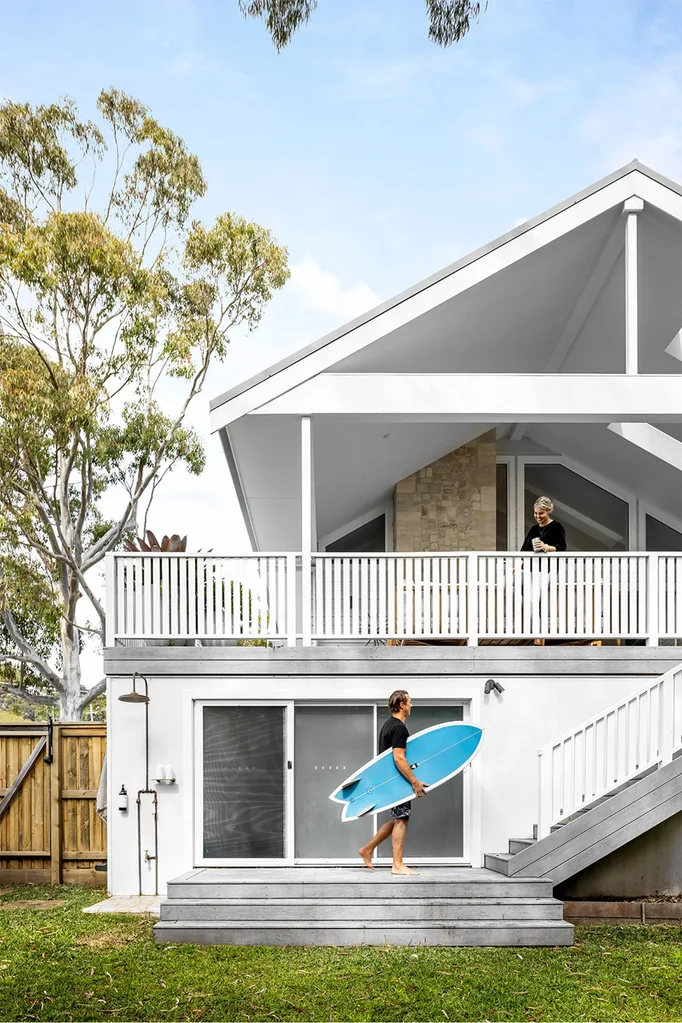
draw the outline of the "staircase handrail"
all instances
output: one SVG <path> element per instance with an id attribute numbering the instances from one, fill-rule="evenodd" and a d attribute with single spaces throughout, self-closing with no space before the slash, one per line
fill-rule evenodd
<path id="1" fill-rule="evenodd" d="M 682 748 L 682 694 L 676 695 L 676 677 L 682 678 L 682 663 L 681 663 L 578 724 L 538 750 L 538 818 L 539 838 L 549 834 L 552 827 L 588 803 L 605 795 L 653 766 L 669 762 L 676 751 Z M 625 737 L 625 758 L 620 753 L 617 715 L 648 696 L 649 699 L 648 742 L 655 733 L 656 740 L 648 758 L 642 758 L 630 769 L 627 764 L 621 774 L 621 760 L 626 759 L 629 752 L 630 722 Z M 579 773 L 584 783 L 587 779 L 587 743 L 584 736 L 592 728 L 591 754 L 593 759 L 592 772 L 595 782 L 594 791 L 580 793 L 580 798 L 576 798 L 575 785 L 578 765 L 576 761 L 576 740 L 583 735 L 581 769 Z M 617 775 L 610 784 L 598 785 L 595 779 L 606 774 L 610 749 L 606 733 L 606 721 L 616 714 L 613 774 Z M 567 776 L 563 757 L 559 776 L 555 777 L 554 754 L 570 743 L 571 775 Z M 601 763 L 597 764 L 598 751 L 596 737 L 597 726 L 603 720 L 605 733 L 601 749 Z M 652 721 L 651 694 L 657 690 L 659 694 L 656 709 L 656 721 Z M 636 738 L 638 744 L 641 738 L 641 716 L 638 711 L 637 725 L 640 731 Z M 554 808 L 556 789 L 560 792 L 559 811 Z"/>

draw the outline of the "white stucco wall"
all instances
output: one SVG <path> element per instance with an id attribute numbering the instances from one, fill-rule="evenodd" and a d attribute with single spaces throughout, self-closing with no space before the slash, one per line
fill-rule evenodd
<path id="1" fill-rule="evenodd" d="M 154 775 L 157 762 L 173 762 L 177 784 L 158 787 L 159 880 L 162 895 L 167 881 L 193 867 L 192 699 L 258 700 L 285 699 L 345 701 L 374 700 L 383 703 L 393 688 L 409 686 L 413 702 L 466 699 L 473 709 L 471 719 L 485 729 L 482 748 L 471 769 L 473 824 L 471 848 L 474 865 L 480 865 L 482 853 L 505 851 L 509 837 L 529 836 L 537 815 L 537 749 L 638 686 L 634 677 L 507 677 L 498 673 L 495 678 L 506 688 L 502 696 L 483 696 L 484 677 L 339 677 L 286 679 L 266 678 L 149 678 L 150 776 Z M 144 785 L 144 705 L 123 704 L 116 698 L 130 689 L 130 678 L 110 678 L 108 735 L 110 804 L 108 833 L 109 887 L 115 896 L 138 893 L 136 791 Z M 142 814 L 143 851 L 152 848 L 151 797 L 146 797 Z M 153 863 L 143 865 L 143 892 L 153 893 L 154 878 Z M 128 789 L 130 809 L 126 815 L 117 810 L 117 794 L 122 784 Z"/>

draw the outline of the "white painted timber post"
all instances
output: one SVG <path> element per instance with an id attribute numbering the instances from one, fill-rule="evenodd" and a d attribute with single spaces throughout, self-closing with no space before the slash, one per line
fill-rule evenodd
<path id="1" fill-rule="evenodd" d="M 659 698 L 659 723 L 660 727 L 659 748 L 659 754 L 662 765 L 672 762 L 675 743 L 675 673 L 671 671 L 664 675 L 661 684 L 661 690 Z"/>
<path id="2" fill-rule="evenodd" d="M 311 418 L 305 415 L 301 420 L 301 552 L 302 556 L 301 595 L 302 646 L 311 646 L 312 618 L 312 527 L 313 519 L 312 510 L 313 488 L 312 435 Z"/>
<path id="3" fill-rule="evenodd" d="M 629 375 L 638 373 L 638 230 L 637 217 L 644 207 L 643 200 L 636 196 L 631 196 L 624 204 L 623 211 L 626 215 L 625 238 L 625 355 L 625 372 Z"/>
<path id="4" fill-rule="evenodd" d="M 116 624 L 116 599 L 117 595 L 116 574 L 116 560 L 112 552 L 105 554 L 105 647 L 112 647 L 115 645 Z"/>
<path id="5" fill-rule="evenodd" d="M 646 574 L 647 596 L 647 620 L 646 624 L 647 634 L 646 646 L 658 646 L 659 642 L 659 557 L 656 553 L 648 552 L 647 557 L 647 570 Z"/>
<path id="6" fill-rule="evenodd" d="M 473 552 L 468 555 L 467 564 L 467 613 L 468 619 L 467 623 L 468 645 L 477 647 L 479 643 L 479 581 L 478 577 L 479 571 L 477 553 Z"/>
<path id="7" fill-rule="evenodd" d="M 546 759 L 543 759 L 543 750 L 539 749 L 538 755 L 538 839 L 543 838 L 550 834 L 550 830 L 552 815 L 552 786 L 551 769 L 553 757 L 553 752 L 549 749 Z"/>
<path id="8" fill-rule="evenodd" d="M 287 646 L 296 646 L 297 642 L 297 608 L 296 604 L 297 584 L 296 574 L 297 570 L 297 554 L 291 552 L 286 554 L 286 620 Z"/>

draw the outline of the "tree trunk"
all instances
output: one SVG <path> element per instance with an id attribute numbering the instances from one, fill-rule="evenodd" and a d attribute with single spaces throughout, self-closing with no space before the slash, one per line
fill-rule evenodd
<path id="1" fill-rule="evenodd" d="M 81 719 L 81 713 L 79 708 L 81 699 L 81 669 L 79 635 L 77 630 L 62 619 L 61 628 L 61 643 L 63 663 L 62 671 L 64 690 L 59 696 L 60 708 L 60 721 L 76 721 Z"/>

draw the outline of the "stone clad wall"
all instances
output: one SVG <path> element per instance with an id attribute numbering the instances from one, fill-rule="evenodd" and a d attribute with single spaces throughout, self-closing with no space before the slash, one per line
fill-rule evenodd
<path id="1" fill-rule="evenodd" d="M 495 431 L 490 431 L 413 474 L 397 484 L 394 491 L 394 550 L 399 551 L 435 551 L 494 550 L 496 545 L 496 454 Z"/>

